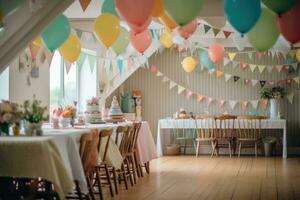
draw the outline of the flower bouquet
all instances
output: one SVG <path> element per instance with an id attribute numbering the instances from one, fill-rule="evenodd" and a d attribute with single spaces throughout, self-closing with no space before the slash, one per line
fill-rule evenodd
<path id="1" fill-rule="evenodd" d="M 41 101 L 35 99 L 32 102 L 28 100 L 23 103 L 23 112 L 25 123 L 25 131 L 26 135 L 31 136 L 38 136 L 42 135 L 42 129 L 41 129 L 43 121 L 44 121 L 48 120 L 48 116 L 45 114 L 47 110 L 47 107 L 42 107 L 41 105 Z"/>
<path id="2" fill-rule="evenodd" d="M 9 102 L 10 101 L 3 101 L 1 102 L 0 103 L 0 135 L 9 135 L 9 129 L 10 125 L 15 124 L 17 125 L 15 126 L 19 126 L 19 123 L 22 118 L 23 115 L 22 112 L 17 104 Z"/>
<path id="3" fill-rule="evenodd" d="M 69 124 L 73 127 L 74 126 L 74 122 L 76 115 L 76 109 L 75 105 L 77 104 L 70 105 L 72 104 L 68 105 L 66 105 L 62 110 L 61 114 L 60 115 L 61 119 L 60 119 L 61 121 L 60 122 L 63 128 L 67 128 Z"/>

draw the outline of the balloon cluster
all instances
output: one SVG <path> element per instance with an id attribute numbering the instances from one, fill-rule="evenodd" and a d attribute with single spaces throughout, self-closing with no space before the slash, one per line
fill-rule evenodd
<path id="1" fill-rule="evenodd" d="M 251 45 L 259 51 L 265 51 L 273 47 L 281 33 L 285 39 L 291 43 L 292 45 L 300 41 L 300 1 L 296 0 L 262 0 L 263 4 L 267 7 L 261 7 L 261 0 L 225 0 L 224 3 L 224 9 L 225 15 L 230 23 L 242 36 L 242 38 L 245 33 Z M 235 43 L 242 40 L 235 36 Z M 239 45 L 238 49 L 242 49 L 241 45 Z"/>

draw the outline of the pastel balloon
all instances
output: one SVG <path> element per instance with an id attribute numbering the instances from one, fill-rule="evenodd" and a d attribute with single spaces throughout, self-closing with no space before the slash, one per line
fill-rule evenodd
<path id="1" fill-rule="evenodd" d="M 130 41 L 129 37 L 129 33 L 125 28 L 121 27 L 120 33 L 119 36 L 115 42 L 113 43 L 112 48 L 117 55 L 118 53 L 118 55 L 125 52 L 128 45 Z"/>
<path id="2" fill-rule="evenodd" d="M 215 67 L 214 63 L 210 60 L 209 56 L 207 51 L 201 51 L 200 56 L 200 61 L 203 66 L 208 69 L 214 69 Z"/>
<path id="3" fill-rule="evenodd" d="M 143 54 L 146 49 L 151 45 L 152 40 L 152 36 L 149 30 L 147 29 L 140 33 L 134 33 L 131 29 L 130 34 L 130 40 L 132 45 L 139 53 Z"/>
<path id="4" fill-rule="evenodd" d="M 225 51 L 223 46 L 219 44 L 214 44 L 210 46 L 208 52 L 209 57 L 212 62 L 216 64 L 222 61 L 224 58 Z"/>
<path id="5" fill-rule="evenodd" d="M 279 29 L 281 33 L 287 41 L 288 40 L 290 43 L 294 44 L 300 41 L 300 1 L 298 1 L 296 5 L 287 12 L 283 14 L 279 17 L 277 17 L 277 22 Z"/>
<path id="6" fill-rule="evenodd" d="M 147 28 L 150 24 L 152 20 L 152 19 L 150 16 L 145 23 L 139 26 L 136 25 L 129 22 L 127 22 L 127 23 L 131 30 L 132 30 L 136 33 L 138 33 L 143 32 L 146 28 L 147 30 Z"/>
<path id="7" fill-rule="evenodd" d="M 76 61 L 80 55 L 81 50 L 81 46 L 80 41 L 77 36 L 72 33 L 71 33 L 69 37 L 66 41 L 59 49 L 60 54 L 64 57 L 64 59 L 72 63 Z"/>
<path id="8" fill-rule="evenodd" d="M 115 5 L 115 0 L 105 0 L 102 5 L 101 13 L 103 14 L 104 13 L 109 13 L 116 16 L 116 17 L 120 17 L 119 16 L 116 10 Z"/>
<path id="9" fill-rule="evenodd" d="M 300 61 L 300 50 L 299 48 L 296 52 L 296 58 L 298 61 L 299 63 Z"/>
<path id="10" fill-rule="evenodd" d="M 170 34 L 170 33 L 167 32 L 163 34 L 160 36 L 160 41 L 165 48 L 169 48 L 172 47 L 173 44 L 172 37 Z"/>
<path id="11" fill-rule="evenodd" d="M 43 44 L 42 40 L 40 36 L 39 35 L 36 39 L 35 38 L 33 42 L 32 42 L 35 46 L 40 47 L 44 46 L 43 45 Z"/>
<path id="12" fill-rule="evenodd" d="M 280 15 L 286 12 L 292 8 L 295 4 L 298 1 L 296 0 L 262 0 L 263 3 L 270 9 L 279 15 Z"/>
<path id="13" fill-rule="evenodd" d="M 194 70 L 197 64 L 197 61 L 192 57 L 188 57 L 184 58 L 184 59 L 181 64 L 182 64 L 182 66 L 185 72 L 190 73 Z"/>
<path id="14" fill-rule="evenodd" d="M 165 14 L 163 14 L 159 19 L 168 29 L 172 30 L 177 27 L 177 24 L 173 21 Z"/>
<path id="15" fill-rule="evenodd" d="M 182 38 L 187 39 L 196 31 L 198 24 L 197 25 L 197 20 L 194 20 L 192 21 L 188 24 L 184 26 L 178 27 L 178 29 L 177 29 L 179 33 Z"/>
<path id="16" fill-rule="evenodd" d="M 238 31 L 243 34 L 248 32 L 256 23 L 259 18 L 261 11 L 261 4 L 260 0 L 224 0 L 224 9 L 225 15 L 227 19 L 234 28 Z"/>
<path id="17" fill-rule="evenodd" d="M 115 16 L 109 13 L 105 13 L 97 17 L 94 23 L 94 30 L 99 39 L 103 44 L 104 46 L 108 48 L 109 47 L 116 41 L 119 35 L 120 31 L 120 24 L 119 19 Z"/>
<path id="18" fill-rule="evenodd" d="M 279 34 L 279 32 L 276 24 L 275 15 L 267 8 L 262 8 L 262 11 L 259 19 L 255 25 L 246 35 L 248 39 L 248 40 L 253 47 L 259 51 L 265 51 L 272 47 L 276 42 L 278 38 Z"/>
<path id="19" fill-rule="evenodd" d="M 41 33 L 41 36 L 46 47 L 52 52 L 61 46 L 68 38 L 70 34 L 71 28 L 70 29 L 70 24 L 66 16 L 62 15 L 60 15 Z"/>
<path id="20" fill-rule="evenodd" d="M 162 4 L 162 0 L 154 0 L 154 4 L 152 12 L 152 16 L 155 17 L 159 17 L 163 15 L 164 13 L 163 5 Z"/>
<path id="21" fill-rule="evenodd" d="M 119 12 L 122 16 L 128 23 L 133 24 L 137 26 L 141 26 L 145 24 L 145 23 L 151 16 L 154 4 L 154 0 L 115 0 L 116 6 Z"/>
<path id="22" fill-rule="evenodd" d="M 182 26 L 186 25 L 196 18 L 198 15 L 201 9 L 203 2 L 202 0 L 163 0 L 163 6 L 165 10 L 167 15 L 175 22 L 180 26 Z"/>

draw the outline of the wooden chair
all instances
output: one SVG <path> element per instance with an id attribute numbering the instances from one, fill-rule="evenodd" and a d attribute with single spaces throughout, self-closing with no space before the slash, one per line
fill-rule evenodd
<path id="1" fill-rule="evenodd" d="M 209 116 L 203 116 L 195 120 L 196 134 L 196 157 L 198 157 L 200 143 L 208 143 L 211 145 L 212 149 L 211 153 L 211 157 L 213 156 L 215 151 L 216 145 L 214 132 L 215 122 L 214 118 Z"/>
<path id="2" fill-rule="evenodd" d="M 234 155 L 234 148 L 235 150 L 234 143 L 234 129 L 235 119 L 238 117 L 231 115 L 221 115 L 223 116 L 215 117 L 215 124 L 214 135 L 215 133 L 217 156 L 219 153 L 219 149 L 222 148 L 228 148 L 228 152 L 230 157 L 232 156 L 232 151 Z"/>
<path id="3" fill-rule="evenodd" d="M 238 147 L 238 157 L 240 157 L 242 147 L 243 148 L 253 148 L 254 146 L 255 154 L 256 158 L 257 156 L 257 150 L 258 146 L 261 142 L 261 120 L 265 118 L 264 117 L 258 116 L 239 116 L 237 117 L 238 123 L 237 141 Z"/>

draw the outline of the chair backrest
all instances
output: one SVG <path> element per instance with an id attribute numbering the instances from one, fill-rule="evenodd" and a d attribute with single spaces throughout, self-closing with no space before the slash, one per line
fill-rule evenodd
<path id="1" fill-rule="evenodd" d="M 237 117 L 238 116 L 230 115 L 220 115 L 222 116 L 215 117 L 215 128 L 214 133 L 217 138 L 224 138 L 233 137 L 235 129 L 234 130 L 235 121 Z"/>
<path id="2" fill-rule="evenodd" d="M 98 148 L 101 158 L 101 159 L 103 163 L 106 159 L 107 153 L 109 146 L 110 140 L 112 133 L 112 129 L 104 129 L 100 131 L 99 140 L 99 144 Z"/>
<path id="3" fill-rule="evenodd" d="M 124 126 L 126 127 L 121 127 L 117 129 L 117 134 L 120 139 L 121 137 L 121 141 L 119 143 L 119 150 L 122 156 L 125 157 L 129 150 L 130 140 L 130 135 L 132 131 L 133 127 L 131 126 Z"/>
<path id="4" fill-rule="evenodd" d="M 120 145 L 122 141 L 123 135 L 127 132 L 128 128 L 128 126 L 118 126 L 116 131 L 116 135 L 115 142 L 120 148 Z"/>
<path id="5" fill-rule="evenodd" d="M 209 116 L 202 116 L 195 119 L 195 123 L 197 136 L 198 139 L 204 139 L 213 138 L 214 136 L 215 121 L 213 117 Z"/>
<path id="6" fill-rule="evenodd" d="M 238 135 L 237 137 L 241 139 L 259 139 L 261 136 L 261 120 L 265 118 L 261 116 L 237 116 L 238 124 Z"/>
<path id="7" fill-rule="evenodd" d="M 88 174 L 94 170 L 98 163 L 98 156 L 99 136 L 99 132 L 96 130 L 92 130 L 92 133 L 86 133 L 81 136 L 80 141 L 80 147 L 79 151 L 82 162 L 83 168 L 85 173 Z"/>
<path id="8" fill-rule="evenodd" d="M 142 123 L 140 121 L 139 123 L 135 123 L 133 124 L 134 130 L 134 135 L 132 144 L 131 148 L 134 150 L 136 149 L 137 143 L 138 138 Z"/>

